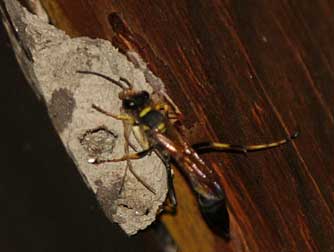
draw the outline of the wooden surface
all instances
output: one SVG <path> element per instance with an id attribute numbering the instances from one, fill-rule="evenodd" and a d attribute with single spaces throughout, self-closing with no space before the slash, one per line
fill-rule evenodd
<path id="1" fill-rule="evenodd" d="M 183 251 L 326 251 L 334 251 L 334 168 L 333 156 L 334 152 L 334 87 L 333 83 L 334 75 L 334 2 L 324 0 L 304 1 L 213 1 L 142 1 L 128 0 L 118 1 L 102 0 L 90 1 L 42 0 L 56 25 L 75 36 L 80 35 L 109 39 L 124 52 L 129 49 L 138 51 L 156 74 L 165 82 L 168 92 L 185 116 L 185 124 L 189 131 L 188 139 L 192 142 L 209 139 L 235 143 L 257 143 L 268 142 L 287 136 L 298 128 L 302 135 L 292 144 L 276 149 L 243 155 L 221 153 L 204 155 L 205 160 L 219 171 L 229 200 L 232 240 L 228 243 L 212 235 L 200 218 L 192 194 L 179 175 L 175 178 L 179 203 L 178 216 L 163 216 L 163 220 Z"/>

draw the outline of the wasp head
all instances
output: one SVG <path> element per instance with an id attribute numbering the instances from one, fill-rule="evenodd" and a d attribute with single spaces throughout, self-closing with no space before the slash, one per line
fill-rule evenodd
<path id="1" fill-rule="evenodd" d="M 135 91 L 132 84 L 126 79 L 122 77 L 119 78 L 119 81 L 111 78 L 103 74 L 91 71 L 86 71 L 78 70 L 77 73 L 95 75 L 105 79 L 111 82 L 122 89 L 122 90 L 119 94 L 119 98 L 123 101 L 123 105 L 122 103 L 124 109 L 130 111 L 137 111 L 146 106 L 150 103 L 151 98 L 148 92 L 144 90 L 139 91 Z"/>
<path id="2" fill-rule="evenodd" d="M 134 91 L 133 89 L 129 89 L 127 90 L 123 90 L 119 95 L 119 97 L 122 101 L 122 105 L 125 110 L 134 111 L 138 110 L 148 105 L 150 101 L 150 96 L 148 92 L 144 90 L 140 91 Z"/>

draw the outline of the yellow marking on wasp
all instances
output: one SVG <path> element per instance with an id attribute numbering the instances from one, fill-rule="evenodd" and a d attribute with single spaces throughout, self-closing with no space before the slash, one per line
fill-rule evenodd
<path id="1" fill-rule="evenodd" d="M 143 125 L 144 132 L 145 131 L 150 130 L 150 127 L 146 125 Z"/>
<path id="2" fill-rule="evenodd" d="M 112 117 L 119 120 L 123 120 L 132 121 L 133 119 L 132 117 L 126 114 L 120 114 L 118 115 L 112 115 Z"/>
<path id="3" fill-rule="evenodd" d="M 162 109 L 166 112 L 170 110 L 169 105 L 165 103 L 158 103 L 157 105 L 156 103 L 155 109 L 160 110 Z"/>
<path id="4" fill-rule="evenodd" d="M 218 143 L 212 143 L 213 148 L 214 147 L 223 148 L 228 148 L 232 146 L 230 144 Z"/>
<path id="5" fill-rule="evenodd" d="M 285 139 L 275 142 L 266 144 L 252 145 L 247 146 L 239 145 L 235 145 L 223 143 L 216 142 L 212 143 L 205 147 L 203 148 L 211 147 L 219 149 L 231 149 L 238 150 L 246 152 L 249 151 L 253 151 L 262 150 L 279 146 L 286 143 L 288 140 L 289 139 Z"/>
<path id="6" fill-rule="evenodd" d="M 139 115 L 139 117 L 143 117 L 149 112 L 152 110 L 152 107 L 147 107 L 142 110 L 141 111 Z"/>
<path id="7" fill-rule="evenodd" d="M 246 146 L 247 150 L 258 150 L 268 148 L 275 147 L 283 144 L 287 142 L 287 140 L 286 139 L 276 142 L 267 144 L 257 145 Z"/>
<path id="8" fill-rule="evenodd" d="M 158 128 L 159 131 L 164 132 L 166 129 L 165 123 L 160 123 L 157 128 Z"/>

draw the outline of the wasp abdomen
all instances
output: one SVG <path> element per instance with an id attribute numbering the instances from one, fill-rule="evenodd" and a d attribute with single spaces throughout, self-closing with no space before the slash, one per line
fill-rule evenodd
<path id="1" fill-rule="evenodd" d="M 204 197 L 200 195 L 198 195 L 198 202 L 200 209 L 202 215 L 210 229 L 218 235 L 222 237 L 226 240 L 230 240 L 230 233 L 229 235 L 230 227 L 229 216 L 226 205 L 225 199 L 209 199 Z"/>

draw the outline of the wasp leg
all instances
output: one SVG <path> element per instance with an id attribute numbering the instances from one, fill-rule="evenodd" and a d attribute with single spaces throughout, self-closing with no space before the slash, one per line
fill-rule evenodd
<path id="1" fill-rule="evenodd" d="M 192 147 L 197 151 L 208 150 L 212 149 L 214 150 L 229 151 L 233 151 L 246 153 L 246 152 L 263 150 L 276 147 L 287 143 L 296 138 L 299 134 L 299 132 L 295 133 L 289 137 L 278 141 L 266 144 L 252 145 L 239 145 L 223 143 L 215 142 L 206 142 L 195 144 Z"/>
<path id="2" fill-rule="evenodd" d="M 124 90 L 125 89 L 132 89 L 132 85 L 124 78 L 120 77 L 120 80 L 124 82 L 128 85 L 128 88 L 123 85 L 120 81 L 115 80 L 112 78 L 103 74 L 97 72 L 82 70 L 78 70 L 77 73 L 85 74 L 89 74 L 98 76 L 111 82 Z"/>
<path id="3" fill-rule="evenodd" d="M 167 174 L 167 181 L 168 187 L 167 200 L 164 205 L 162 209 L 172 214 L 174 214 L 176 213 L 177 205 L 176 193 L 175 192 L 173 180 L 173 172 L 171 167 L 170 158 L 157 153 L 163 162 L 166 168 Z"/>
<path id="4" fill-rule="evenodd" d="M 168 203 L 166 207 L 166 210 L 171 213 L 174 214 L 176 213 L 177 205 L 176 193 L 175 192 L 173 180 L 173 175 L 172 170 L 169 163 L 167 168 L 168 192 Z"/>
<path id="5" fill-rule="evenodd" d="M 102 113 L 113 118 L 117 120 L 122 120 L 123 122 L 127 122 L 131 124 L 132 126 L 134 123 L 134 118 L 126 114 L 124 114 L 116 115 L 106 111 L 98 106 L 94 104 L 92 104 L 92 107 L 101 113 Z M 128 138 L 127 140 L 127 144 L 131 146 L 130 147 L 136 151 L 136 149 L 135 145 L 130 142 Z M 128 135 L 130 134 L 129 132 Z M 130 130 L 131 132 L 131 129 Z"/>
<path id="6" fill-rule="evenodd" d="M 140 159 L 144 157 L 148 154 L 152 152 L 153 149 L 151 148 L 138 152 L 129 154 L 125 154 L 125 155 L 119 158 L 113 159 L 99 160 L 97 159 L 92 161 L 91 163 L 96 164 L 108 163 L 113 162 L 119 162 L 129 160 L 133 160 Z"/>
<path id="7" fill-rule="evenodd" d="M 127 167 L 131 172 L 136 179 L 147 189 L 154 194 L 156 194 L 156 191 L 149 185 L 138 175 L 137 174 L 134 170 L 134 169 L 130 160 L 127 160 Z"/>
<path id="8" fill-rule="evenodd" d="M 129 89 L 133 89 L 133 84 L 129 82 L 126 78 L 120 77 L 120 80 L 127 84 L 128 88 Z"/>
<path id="9" fill-rule="evenodd" d="M 125 154 L 124 157 L 126 156 L 128 157 L 132 155 L 135 156 L 142 156 L 138 158 L 143 157 L 149 153 L 150 148 L 146 150 L 137 153 L 131 154 L 129 154 L 129 140 L 131 132 L 131 124 L 127 123 L 127 121 L 123 121 L 124 131 L 124 137 L 125 141 L 124 150 Z M 126 158 L 127 163 L 122 182 L 122 187 L 121 185 L 120 192 L 121 192 L 124 187 L 126 175 L 127 175 L 127 170 L 131 170 L 130 171 L 135 178 L 147 189 L 154 194 L 156 194 L 156 191 L 150 186 L 135 172 L 131 162 L 130 158 Z"/>
<path id="10" fill-rule="evenodd" d="M 246 153 L 247 151 L 247 146 L 231 144 L 214 142 L 201 142 L 203 143 L 199 143 L 192 145 L 192 148 L 197 151 L 210 150 L 228 151 L 232 151 Z"/>
<path id="11" fill-rule="evenodd" d="M 161 110 L 165 112 L 168 118 L 168 119 L 172 119 L 178 121 L 182 121 L 183 119 L 183 114 L 177 110 L 173 110 L 169 104 L 165 103 L 158 103 L 155 105 L 155 109 L 157 110 Z"/>
<path id="12" fill-rule="evenodd" d="M 130 124 L 134 124 L 134 118 L 128 115 L 129 114 L 124 114 L 116 115 L 109 112 L 105 110 L 94 104 L 92 104 L 92 107 L 96 110 L 100 112 L 117 120 L 120 120 L 129 122 Z"/>
<path id="13" fill-rule="evenodd" d="M 183 118 L 183 114 L 182 113 L 177 106 L 173 101 L 164 91 L 160 91 L 160 92 L 163 96 L 164 98 L 167 102 L 172 107 L 176 114 L 181 115 Z"/>
<path id="14" fill-rule="evenodd" d="M 123 133 L 125 142 L 124 145 L 124 155 L 129 155 L 129 140 L 131 133 L 131 125 L 126 121 L 122 121 L 123 123 Z M 129 170 L 132 171 L 132 165 L 130 160 L 125 160 L 127 161 L 122 180 L 122 183 L 119 191 L 119 195 L 123 189 L 125 184 L 125 180 L 127 175 L 127 171 Z M 136 175 L 135 176 L 136 178 Z"/>
<path id="15" fill-rule="evenodd" d="M 132 150 L 136 152 L 137 152 L 137 148 L 133 143 L 129 141 L 128 143 Z"/>

